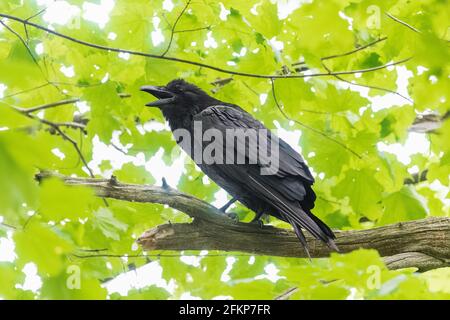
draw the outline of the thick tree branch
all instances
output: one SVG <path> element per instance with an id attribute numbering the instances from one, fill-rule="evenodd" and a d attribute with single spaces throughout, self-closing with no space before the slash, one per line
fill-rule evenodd
<path id="1" fill-rule="evenodd" d="M 262 229 L 255 225 L 242 223 L 234 224 L 211 223 L 195 219 L 193 223 L 185 224 L 171 224 L 161 225 L 147 232 L 139 238 L 138 243 L 146 250 L 212 250 L 235 251 L 264 255 L 305 258 L 306 256 L 293 231 L 266 226 Z M 383 256 L 388 267 L 395 269 L 409 267 L 416 267 L 423 271 L 435 268 L 450 266 L 450 218 L 430 218 L 421 220 L 412 221 L 366 230 L 336 231 L 336 243 L 342 253 L 350 252 L 359 248 L 376 249 Z M 312 257 L 327 257 L 330 253 L 330 249 L 324 244 L 308 235 L 307 239 Z"/>
<path id="2" fill-rule="evenodd" d="M 235 223 L 216 208 L 201 200 L 168 187 L 149 186 L 119 183 L 116 179 L 96 179 L 68 177 L 44 172 L 37 176 L 38 180 L 50 177 L 58 177 L 70 185 L 81 185 L 93 188 L 98 196 L 128 201 L 164 204 L 185 213 L 194 219 L 193 223 L 170 224 L 161 225 L 147 232 L 139 238 L 138 242 L 144 250 L 216 250 L 242 252 L 253 254 L 290 257 L 305 257 L 305 253 L 299 244 L 293 231 L 267 226 L 261 227 L 247 223 Z M 342 253 L 361 248 L 376 249 L 384 259 L 390 268 L 416 267 L 423 271 L 434 268 L 450 266 L 450 218 L 442 217 L 405 222 L 367 230 L 336 231 L 336 243 Z M 327 257 L 330 253 L 329 247 L 307 235 L 307 239 L 312 257 Z"/>
<path id="3" fill-rule="evenodd" d="M 200 219 L 211 222 L 233 223 L 230 219 L 215 207 L 195 197 L 178 191 L 169 187 L 164 187 L 119 183 L 114 177 L 110 179 L 77 178 L 69 177 L 47 172 L 42 172 L 36 176 L 38 181 L 50 177 L 56 177 L 64 180 L 67 185 L 82 185 L 92 187 L 96 192 L 98 196 L 103 197 L 133 202 L 154 203 L 165 205 L 185 213 L 195 219 Z"/>

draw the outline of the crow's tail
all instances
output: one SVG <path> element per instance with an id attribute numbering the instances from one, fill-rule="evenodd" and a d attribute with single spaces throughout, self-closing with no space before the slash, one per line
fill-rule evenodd
<path id="1" fill-rule="evenodd" d="M 305 249 L 306 252 L 309 256 L 309 253 L 306 240 L 300 228 L 304 228 L 316 238 L 321 240 L 334 250 L 339 251 L 334 242 L 335 236 L 334 234 L 328 226 L 318 218 L 313 215 L 309 210 L 305 210 L 301 207 L 299 202 L 294 201 L 290 201 L 277 192 L 266 186 L 250 175 L 248 177 L 252 180 L 256 187 L 258 187 L 262 193 L 267 198 L 268 202 L 271 202 L 273 207 L 276 208 L 285 221 L 289 222 L 293 227 L 296 234 Z"/>
<path id="2" fill-rule="evenodd" d="M 340 251 L 339 250 L 334 241 L 336 237 L 332 230 L 322 221 L 311 213 L 309 210 L 303 210 L 300 208 L 294 208 L 290 208 L 302 214 L 293 215 L 291 212 L 283 212 L 283 215 L 286 221 L 292 225 L 294 230 L 308 257 L 311 259 L 306 240 L 301 229 L 302 228 L 306 229 L 310 233 L 317 239 L 322 241 L 327 244 L 327 246 L 336 251 Z M 305 216 L 307 217 L 305 220 Z"/>
<path id="3" fill-rule="evenodd" d="M 324 241 L 329 247 L 336 251 L 340 251 L 339 250 L 334 241 L 336 238 L 335 234 L 333 232 L 324 222 L 314 215 L 308 210 L 307 213 L 314 221 L 319 227 L 326 236 L 328 241 Z"/>

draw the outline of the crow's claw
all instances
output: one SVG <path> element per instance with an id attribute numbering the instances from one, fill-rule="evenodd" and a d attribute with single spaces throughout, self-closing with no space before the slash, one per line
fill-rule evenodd
<path id="1" fill-rule="evenodd" d="M 258 220 L 252 220 L 251 223 L 256 224 L 258 225 L 260 229 L 263 229 L 264 228 L 264 224 L 262 220 L 260 219 L 256 219 Z"/>
<path id="2" fill-rule="evenodd" d="M 227 216 L 235 222 L 233 223 L 237 223 L 239 222 L 239 218 L 237 214 L 233 212 L 225 212 L 226 217 Z"/>

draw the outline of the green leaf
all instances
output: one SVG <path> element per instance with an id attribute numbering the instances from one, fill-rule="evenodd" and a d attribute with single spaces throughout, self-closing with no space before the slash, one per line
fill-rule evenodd
<path id="1" fill-rule="evenodd" d="M 112 136 L 112 131 L 120 129 L 119 113 L 118 109 L 121 103 L 116 87 L 112 82 L 107 82 L 109 83 L 99 86 L 91 87 L 86 89 L 83 98 L 85 100 L 91 105 L 91 118 L 88 124 L 87 130 L 93 137 L 96 133 L 104 142 L 108 143 Z"/>
<path id="2" fill-rule="evenodd" d="M 119 294 L 115 294 L 112 298 L 114 299 L 121 300 L 167 300 L 170 296 L 170 295 L 165 289 L 157 287 L 158 286 L 149 286 L 149 287 L 142 289 L 138 289 L 130 290 L 127 294 L 126 296 L 120 296 Z"/>
<path id="3" fill-rule="evenodd" d="M 92 212 L 96 206 L 95 204 L 98 199 L 94 198 L 94 193 L 91 188 L 78 186 L 67 186 L 60 180 L 56 178 L 46 179 L 42 182 L 40 192 L 40 207 L 42 216 L 49 220 L 56 221 L 67 219 L 75 220 L 79 218 L 87 218 L 92 216 Z"/>
<path id="4" fill-rule="evenodd" d="M 66 254 L 71 252 L 73 248 L 71 242 L 63 238 L 54 231 L 49 228 L 49 226 L 32 220 L 32 221 L 28 223 L 25 229 L 20 231 L 15 232 L 13 238 L 15 242 L 18 259 L 21 265 L 31 262 L 35 263 L 40 273 L 55 275 L 59 273 L 65 264 Z"/>
<path id="5" fill-rule="evenodd" d="M 128 229 L 128 225 L 116 219 L 111 211 L 107 208 L 101 208 L 94 213 L 95 218 L 94 223 L 95 227 L 101 231 L 103 235 L 116 241 L 120 241 L 120 234 Z"/>
<path id="6" fill-rule="evenodd" d="M 390 194 L 383 199 L 384 211 L 383 215 L 380 221 L 380 224 L 387 224 L 401 221 L 405 221 L 419 219 L 426 217 L 427 213 L 427 209 L 423 198 L 410 186 L 405 186 L 397 192 Z"/>
<path id="7" fill-rule="evenodd" d="M 349 202 L 355 212 L 372 220 L 378 218 L 381 212 L 380 212 L 378 204 L 381 199 L 381 193 L 383 189 L 379 182 L 374 177 L 375 172 L 368 169 L 357 170 L 351 169 L 346 172 L 344 179 L 337 184 L 333 190 L 333 195 L 340 198 L 349 198 Z"/>
<path id="8" fill-rule="evenodd" d="M 72 276 L 79 276 L 72 273 L 71 269 L 67 269 L 68 272 L 63 272 L 57 276 L 44 279 L 41 292 L 40 298 L 45 299 L 72 300 L 102 300 L 106 299 L 107 293 L 106 289 L 102 287 L 98 279 L 83 277 L 83 271 L 80 269 L 80 279 L 75 281 L 74 281 L 77 285 L 79 280 L 79 288 L 78 286 L 74 286 L 70 278 Z"/>
<path id="9" fill-rule="evenodd" d="M 2 284 L 0 287 L 0 296 L 4 299 L 18 299 L 23 292 L 16 288 L 16 284 L 23 281 L 25 276 L 18 270 L 17 266 L 13 263 L 4 262 L 0 262 L 0 280 Z"/>

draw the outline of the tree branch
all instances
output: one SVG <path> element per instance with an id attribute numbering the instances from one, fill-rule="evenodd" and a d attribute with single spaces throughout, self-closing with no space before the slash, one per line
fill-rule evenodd
<path id="1" fill-rule="evenodd" d="M 240 76 L 247 77 L 269 79 L 277 79 L 315 77 L 327 77 L 335 75 L 341 75 L 350 74 L 371 72 L 375 71 L 406 62 L 412 58 L 411 57 L 379 66 L 365 69 L 342 71 L 337 71 L 321 73 L 286 75 L 267 75 L 236 71 L 222 68 L 200 62 L 183 59 L 174 57 L 164 56 L 136 51 L 105 46 L 88 42 L 63 34 L 45 27 L 17 17 L 6 14 L 0 13 L 0 17 L 7 18 L 36 28 L 78 44 L 101 50 L 120 53 L 127 53 L 131 55 L 140 56 L 149 58 L 160 59 L 196 66 L 201 67 L 223 73 Z"/>
<path id="2" fill-rule="evenodd" d="M 305 254 L 294 233 L 290 230 L 266 226 L 262 228 L 256 225 L 247 223 L 235 223 L 216 208 L 205 202 L 192 196 L 170 188 L 119 183 L 116 179 L 97 179 L 68 177 L 46 172 L 37 175 L 38 181 L 50 177 L 58 177 L 68 185 L 81 185 L 93 188 L 98 196 L 127 201 L 164 204 L 185 213 L 195 220 L 191 223 L 169 224 L 161 225 L 144 233 L 137 241 L 144 250 L 216 250 L 240 252 L 263 255 L 305 258 Z M 375 249 L 384 257 L 388 267 L 393 269 L 409 267 L 416 267 L 422 271 L 434 268 L 450 266 L 450 217 L 440 217 L 399 223 L 366 230 L 336 231 L 336 243 L 343 254 L 360 248 Z M 312 257 L 327 257 L 330 253 L 328 247 L 307 234 L 307 239 Z"/>

